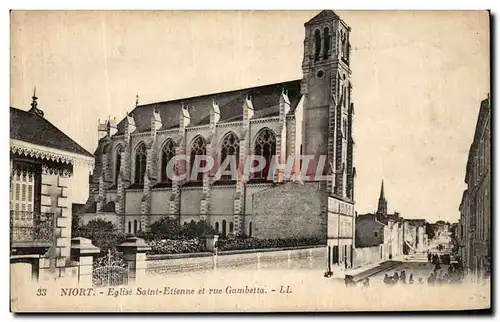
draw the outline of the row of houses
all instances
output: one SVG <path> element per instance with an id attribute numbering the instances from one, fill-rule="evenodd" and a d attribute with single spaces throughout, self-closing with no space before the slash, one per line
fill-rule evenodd
<path id="1" fill-rule="evenodd" d="M 428 239 L 425 230 L 427 222 L 425 219 L 404 219 L 397 211 L 391 214 L 387 212 L 387 201 L 384 194 L 384 186 L 382 181 L 382 184 L 377 211 L 374 213 L 363 214 L 356 217 L 355 242 L 355 248 L 372 248 L 380 257 L 380 259 L 391 259 L 398 256 L 425 252 L 428 248 Z"/>
<path id="2" fill-rule="evenodd" d="M 460 218 L 458 228 L 456 234 L 460 248 L 459 252 L 464 268 L 473 275 L 477 277 L 490 275 L 491 259 L 491 139 L 491 113 L 490 96 L 481 102 L 479 113 L 474 136 L 469 152 L 466 170 L 465 181 L 467 187 L 463 194 L 459 208 L 460 212 Z"/>

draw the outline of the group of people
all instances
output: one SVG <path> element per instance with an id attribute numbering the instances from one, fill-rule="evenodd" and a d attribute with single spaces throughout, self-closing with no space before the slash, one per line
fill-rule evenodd
<path id="1" fill-rule="evenodd" d="M 399 275 L 396 271 L 393 276 L 388 276 L 390 275 L 386 274 L 383 280 L 384 284 L 387 284 L 392 285 L 400 283 L 401 284 L 413 284 L 417 283 L 422 284 L 424 279 L 420 278 L 419 277 L 418 282 L 411 273 L 407 281 L 407 278 L 406 271 L 403 270 Z"/>
<path id="2" fill-rule="evenodd" d="M 435 269 L 429 276 L 427 281 L 429 285 L 444 284 L 454 284 L 461 283 L 464 275 L 461 266 L 458 264 L 451 264 L 448 268 L 447 272 L 441 271 L 435 268 Z"/>

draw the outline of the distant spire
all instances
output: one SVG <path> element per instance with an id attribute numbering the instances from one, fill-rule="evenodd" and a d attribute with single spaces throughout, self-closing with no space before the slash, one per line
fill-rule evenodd
<path id="1" fill-rule="evenodd" d="M 377 214 L 383 215 L 387 215 L 387 201 L 385 197 L 384 186 L 384 181 L 382 180 L 381 188 L 380 192 L 380 196 L 378 202 Z"/>

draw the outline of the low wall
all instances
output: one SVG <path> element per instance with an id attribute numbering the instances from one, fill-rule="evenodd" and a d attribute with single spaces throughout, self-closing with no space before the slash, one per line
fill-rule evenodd
<path id="1" fill-rule="evenodd" d="M 373 264 L 379 262 L 384 259 L 384 252 L 383 247 L 379 245 L 380 246 L 365 247 L 355 248 L 353 256 L 353 267 L 357 267 L 369 264 Z"/>
<path id="2" fill-rule="evenodd" d="M 218 253 L 216 266 L 219 268 L 226 268 L 242 266 L 253 266 L 257 268 L 263 265 L 271 263 L 292 261 L 300 259 L 315 258 L 326 258 L 326 246 L 319 246 L 317 247 L 310 247 L 281 249 L 249 250 L 227 251 Z M 201 270 L 210 270 L 214 268 L 214 256 L 210 253 L 199 253 L 197 254 L 185 254 L 151 255 L 147 257 L 147 273 L 152 274 L 160 274 Z"/>

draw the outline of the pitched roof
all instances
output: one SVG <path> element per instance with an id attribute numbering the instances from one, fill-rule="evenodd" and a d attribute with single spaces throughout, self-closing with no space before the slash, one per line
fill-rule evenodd
<path id="1" fill-rule="evenodd" d="M 137 106 L 129 115 L 133 116 L 136 127 L 135 133 L 149 131 L 151 124 L 151 118 L 154 110 L 156 109 L 160 115 L 162 122 L 162 126 L 161 130 L 179 127 L 179 114 L 183 104 L 187 106 L 191 119 L 189 126 L 209 124 L 209 118 L 214 98 L 219 106 L 221 115 L 219 122 L 228 122 L 242 120 L 243 104 L 246 97 L 250 94 L 254 110 L 254 118 L 269 117 L 279 115 L 279 99 L 283 89 L 287 90 L 291 106 L 291 111 L 294 111 L 300 100 L 301 95 L 300 90 L 300 85 L 301 79 L 285 82 L 261 86 L 199 96 Z M 120 121 L 117 127 L 117 135 L 124 134 L 126 117 Z"/>
<path id="2" fill-rule="evenodd" d="M 19 140 L 39 145 L 53 148 L 86 156 L 94 158 L 94 156 L 69 137 L 46 119 L 34 113 L 10 107 L 10 138 Z"/>
<path id="3" fill-rule="evenodd" d="M 338 14 L 337 16 L 334 11 L 330 10 L 322 10 L 322 11 L 307 22 L 306 25 L 313 23 L 321 22 L 327 20 L 335 19 L 338 18 Z"/>

